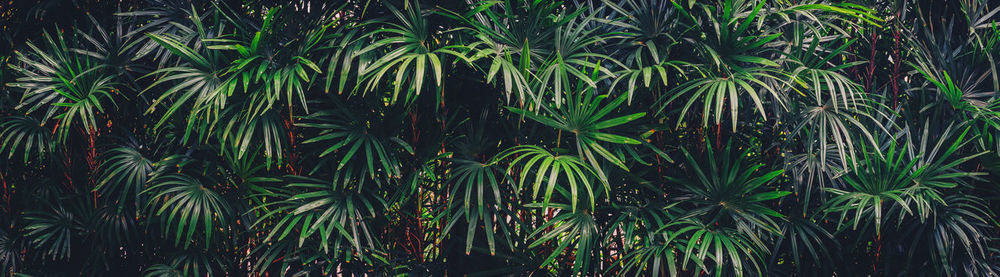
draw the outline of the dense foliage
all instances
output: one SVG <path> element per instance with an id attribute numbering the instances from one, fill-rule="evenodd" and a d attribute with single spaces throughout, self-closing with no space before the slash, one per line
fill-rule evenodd
<path id="1" fill-rule="evenodd" d="M 356 0 L 330 1 L 50 0 L 1 2 L 0 139 L 0 257 L 3 275 L 198 276 L 404 275 L 811 276 L 997 276 L 1000 271 L 1000 81 L 1000 4 L 979 0 L 934 1 L 722 0 L 502 0 L 498 1 Z"/>

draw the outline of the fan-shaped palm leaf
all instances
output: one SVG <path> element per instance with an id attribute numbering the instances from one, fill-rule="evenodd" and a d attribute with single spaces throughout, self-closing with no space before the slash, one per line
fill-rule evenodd
<path id="1" fill-rule="evenodd" d="M 705 271 L 713 271 L 715 276 L 721 276 L 728 273 L 727 269 L 731 270 L 733 275 L 740 276 L 751 274 L 761 275 L 764 268 L 763 259 L 769 252 L 760 241 L 746 237 L 745 233 L 729 228 L 716 228 L 696 221 L 682 220 L 667 225 L 662 228 L 660 232 L 667 232 L 667 239 L 665 245 L 671 245 L 679 242 L 681 246 L 676 250 L 683 253 L 681 270 L 687 270 L 688 263 L 692 261 Z M 716 264 L 714 269 L 709 269 L 707 262 L 712 261 Z M 725 266 L 732 264 L 731 269 Z"/>
<path id="2" fill-rule="evenodd" d="M 915 145 L 916 138 L 908 136 L 903 144 L 890 140 L 884 157 L 876 157 L 868 151 L 862 151 L 862 159 L 851 173 L 842 177 L 850 190 L 826 188 L 827 191 L 836 195 L 825 204 L 827 213 L 841 212 L 838 228 L 843 228 L 845 221 L 849 223 L 856 229 L 859 223 L 874 224 L 876 234 L 881 234 L 883 215 L 887 209 L 899 210 L 898 220 L 903 220 L 906 214 L 915 215 L 923 221 L 932 213 L 931 207 L 936 203 L 945 204 L 942 199 L 940 189 L 955 188 L 962 178 L 977 175 L 978 173 L 961 172 L 956 167 L 986 152 L 952 158 L 956 151 L 967 143 L 964 139 L 969 129 L 967 128 L 946 148 L 941 148 L 946 140 L 950 139 L 951 125 L 932 148 L 927 148 L 929 140 L 926 124 L 919 147 Z"/>
<path id="3" fill-rule="evenodd" d="M 115 13 L 118 16 L 142 22 L 141 26 L 123 35 L 127 37 L 135 37 L 138 48 L 133 59 L 138 59 L 150 55 L 162 65 L 166 64 L 171 53 L 168 49 L 164 48 L 156 41 L 151 39 L 143 34 L 165 35 L 166 34 L 179 35 L 197 33 L 187 24 L 175 24 L 181 22 L 188 22 L 192 20 L 199 22 L 205 22 L 208 15 L 212 13 L 210 9 L 207 13 L 198 14 L 197 9 L 191 2 L 183 1 L 159 0 L 151 0 L 149 6 L 142 10 Z"/>
<path id="4" fill-rule="evenodd" d="M 105 159 L 101 165 L 102 171 L 102 176 L 99 184 L 93 189 L 104 195 L 117 195 L 119 209 L 124 208 L 129 198 L 137 200 L 141 192 L 145 190 L 149 176 L 153 171 L 153 162 L 137 149 L 129 147 L 119 147 L 109 150 L 104 153 Z M 141 202 L 137 201 L 132 203 L 138 208 Z"/>
<path id="5" fill-rule="evenodd" d="M 446 11 L 445 15 L 462 21 L 472 29 L 475 41 L 463 46 L 468 49 L 470 62 L 485 59 L 490 62 L 488 68 L 472 63 L 486 73 L 486 83 L 492 83 L 500 79 L 503 83 L 503 89 L 509 101 L 511 95 L 516 92 L 520 103 L 528 102 L 539 103 L 538 92 L 534 92 L 530 82 L 534 81 L 531 70 L 536 67 L 537 61 L 548 55 L 555 36 L 556 26 L 569 23 L 575 17 L 551 17 L 561 9 L 561 3 L 554 1 L 486 1 L 471 5 L 469 11 L 463 14 L 452 11 Z"/>
<path id="6" fill-rule="evenodd" d="M 227 120 L 220 122 L 219 132 L 217 136 L 220 143 L 224 145 L 229 145 L 237 159 L 247 158 L 249 151 L 262 151 L 265 160 L 265 164 L 268 168 L 273 164 L 281 165 L 284 161 L 285 153 L 289 144 L 288 140 L 290 135 L 284 121 L 276 110 L 266 110 L 258 115 L 251 115 L 244 113 L 249 107 L 242 105 L 234 105 L 225 109 L 222 114 Z"/>
<path id="7" fill-rule="evenodd" d="M 32 247 L 42 250 L 45 255 L 64 260 L 70 258 L 71 248 L 74 239 L 83 229 L 79 220 L 71 211 L 60 205 L 56 205 L 47 210 L 32 212 L 28 214 L 25 218 L 29 224 L 25 228 L 27 235 L 31 240 Z"/>
<path id="8" fill-rule="evenodd" d="M 765 165 L 747 159 L 750 155 L 750 148 L 739 152 L 734 151 L 731 141 L 716 154 L 710 143 L 706 142 L 706 161 L 698 162 L 687 149 L 681 148 L 692 174 L 688 174 L 684 177 L 665 177 L 670 181 L 684 186 L 687 190 L 688 194 L 680 198 L 695 203 L 695 209 L 688 211 L 689 214 L 705 214 L 709 219 L 707 224 L 723 222 L 728 218 L 736 222 L 740 231 L 749 234 L 753 240 L 760 240 L 751 235 L 757 233 L 750 229 L 751 225 L 776 234 L 779 233 L 778 226 L 774 219 L 783 219 L 783 215 L 765 205 L 769 201 L 780 198 L 791 193 L 786 191 L 770 190 L 764 187 L 784 172 L 781 170 L 757 172 Z"/>
<path id="9" fill-rule="evenodd" d="M 150 39 L 169 51 L 176 59 L 177 65 L 161 68 L 148 74 L 144 77 L 156 76 L 156 80 L 145 89 L 144 93 L 162 85 L 169 85 L 166 89 L 161 91 L 147 110 L 147 114 L 154 112 L 161 102 L 169 100 L 169 105 L 154 127 L 159 129 L 179 111 L 186 107 L 191 110 L 185 123 L 183 142 L 187 142 L 193 131 L 198 130 L 200 140 L 205 140 L 212 131 L 222 112 L 226 107 L 229 98 L 236 90 L 237 81 L 228 81 L 221 76 L 225 71 L 224 67 L 229 61 L 220 52 L 208 49 L 203 45 L 202 40 L 211 38 L 198 20 L 192 20 L 196 28 L 192 33 L 195 39 L 190 43 L 183 37 L 171 34 L 146 34 Z M 219 29 L 225 28 L 219 25 Z"/>
<path id="10" fill-rule="evenodd" d="M 495 225 L 501 228 L 507 237 L 506 243 L 509 247 L 513 247 L 513 243 L 510 239 L 510 232 L 506 223 L 498 220 L 502 218 L 502 211 L 498 211 L 506 204 L 502 201 L 501 188 L 504 180 L 499 180 L 492 166 L 475 161 L 456 159 L 450 160 L 453 165 L 452 173 L 454 177 L 449 179 L 453 181 L 449 201 L 450 219 L 440 236 L 442 239 L 458 221 L 464 219 L 469 225 L 466 235 L 466 246 L 465 250 L 468 255 L 471 251 L 479 222 L 482 222 L 491 255 L 495 253 Z"/>
<path id="11" fill-rule="evenodd" d="M 246 38 L 220 38 L 208 39 L 204 41 L 211 43 L 207 48 L 212 49 L 236 51 L 239 56 L 226 68 L 227 86 L 242 86 L 244 93 L 251 89 L 251 105 L 240 110 L 245 111 L 251 119 L 273 108 L 275 101 L 281 101 L 288 106 L 289 114 L 293 111 L 293 104 L 297 98 L 303 109 L 308 112 L 306 102 L 305 91 L 309 89 L 311 84 L 311 75 L 321 73 L 319 66 L 310 57 L 324 37 L 327 29 L 338 22 L 328 23 L 306 31 L 302 42 L 288 45 L 281 38 L 275 29 L 273 21 L 279 9 L 272 9 L 265 14 L 259 31 Z"/>
<path id="12" fill-rule="evenodd" d="M 985 275 L 997 274 L 994 270 L 985 265 L 988 261 L 986 248 L 990 244 L 985 241 L 988 237 L 986 227 L 996 221 L 989 219 L 993 216 L 981 198 L 969 195 L 951 195 L 943 197 L 943 203 L 934 202 L 933 207 L 934 211 L 931 215 L 932 219 L 924 222 L 908 224 L 903 233 L 907 237 L 913 240 L 908 252 L 909 259 L 913 259 L 921 245 L 927 247 L 927 254 L 931 255 L 936 262 L 932 264 L 938 272 L 945 274 L 957 274 L 955 263 L 965 263 L 964 267 L 978 267 Z"/>
<path id="13" fill-rule="evenodd" d="M 408 1 L 402 12 L 390 4 L 384 3 L 385 7 L 392 13 L 399 24 L 386 21 L 378 22 L 385 27 L 370 32 L 366 36 L 377 36 L 385 34 L 386 36 L 355 52 L 355 56 L 363 55 L 376 50 L 383 54 L 376 60 L 362 69 L 361 73 L 367 81 L 365 92 L 374 90 L 383 82 L 388 81 L 385 75 L 391 71 L 396 72 L 393 83 L 392 102 L 397 100 L 401 89 L 406 88 L 405 102 L 411 103 L 424 87 L 424 80 L 428 74 L 432 74 L 435 86 L 441 86 L 445 63 L 444 56 L 448 55 L 465 60 L 465 56 L 452 49 L 458 46 L 444 45 L 446 37 L 438 37 L 435 30 L 429 28 L 425 17 L 418 1 Z"/>
<path id="14" fill-rule="evenodd" d="M 8 159 L 13 158 L 14 155 L 23 145 L 24 163 L 28 162 L 29 158 L 34 157 L 40 160 L 43 159 L 54 150 L 50 135 L 50 131 L 43 126 L 41 122 L 32 117 L 26 116 L 3 117 L 0 125 L 0 152 L 6 152 Z"/>
<path id="15" fill-rule="evenodd" d="M 571 95 L 573 91 L 583 91 L 595 89 L 597 80 L 615 76 L 610 70 L 600 65 L 603 61 L 607 63 L 621 63 L 607 55 L 590 51 L 589 47 L 604 43 L 607 35 L 600 32 L 600 29 L 592 27 L 596 12 L 586 16 L 581 15 L 582 9 L 575 13 L 562 15 L 573 19 L 564 24 L 556 27 L 552 52 L 535 72 L 537 81 L 533 91 L 539 92 L 538 98 L 544 93 L 551 92 L 554 97 L 554 103 L 557 109 L 563 105 L 563 95 Z M 588 76 L 586 72 L 592 72 L 592 76 Z M 571 86 L 576 83 L 575 87 Z"/>
<path id="16" fill-rule="evenodd" d="M 97 115 L 104 112 L 108 102 L 114 104 L 117 82 L 114 75 L 105 74 L 107 67 L 91 56 L 80 54 L 69 48 L 62 34 L 52 36 L 45 32 L 44 37 L 47 48 L 43 50 L 30 42 L 25 43 L 32 49 L 30 53 L 16 53 L 21 65 L 11 67 L 22 76 L 15 82 L 7 85 L 24 89 L 22 100 L 17 109 L 26 108 L 26 113 L 31 113 L 41 109 L 43 113 L 42 121 L 47 121 L 52 118 L 59 120 L 55 138 L 64 143 L 76 119 L 82 123 L 83 129 L 94 133 L 97 129 Z"/>
<path id="17" fill-rule="evenodd" d="M 367 175 L 369 180 L 377 180 L 376 176 L 383 178 L 401 177 L 401 164 L 399 160 L 399 151 L 403 150 L 412 153 L 412 146 L 392 135 L 400 131 L 391 125 L 383 125 L 378 123 L 392 122 L 389 118 L 369 119 L 375 118 L 373 114 L 359 112 L 348 107 L 345 103 L 335 102 L 333 108 L 317 111 L 302 117 L 303 121 L 296 123 L 296 126 L 317 129 L 319 133 L 305 140 L 303 144 L 316 144 L 321 146 L 321 151 L 318 155 L 321 160 L 316 165 L 315 170 L 328 163 L 327 159 L 321 159 L 330 154 L 336 154 L 336 169 L 352 171 L 352 174 Z M 395 111 L 377 110 L 372 112 L 384 116 Z M 364 117 L 370 114 L 374 117 Z"/>
<path id="18" fill-rule="evenodd" d="M 614 54 L 622 56 L 621 61 L 627 67 L 620 72 L 611 87 L 614 91 L 619 82 L 626 81 L 630 104 L 635 89 L 641 76 L 642 85 L 648 88 L 655 84 L 654 77 L 664 86 L 668 86 L 669 76 L 668 71 L 676 71 L 682 74 L 686 73 L 680 66 L 687 65 L 685 61 L 668 60 L 674 46 L 680 43 L 678 37 L 690 29 L 680 25 L 679 14 L 674 4 L 666 1 L 634 0 L 615 1 L 611 0 L 602 0 L 605 4 L 617 14 L 619 18 L 609 19 L 597 19 L 603 23 L 613 27 L 616 31 L 611 37 L 619 41 L 620 47 L 616 49 L 623 52 Z"/>
<path id="19" fill-rule="evenodd" d="M 333 177 L 331 181 L 299 176 L 285 176 L 285 182 L 289 183 L 283 188 L 267 194 L 281 200 L 256 207 L 266 213 L 253 225 L 266 227 L 276 221 L 264 241 L 280 241 L 287 238 L 296 239 L 300 248 L 308 238 L 319 238 L 321 250 L 325 253 L 332 251 L 335 258 L 344 255 L 347 260 L 352 260 L 355 255 L 368 260 L 367 252 L 380 247 L 368 220 L 377 215 L 376 211 L 384 209 L 386 204 L 379 196 L 360 189 L 358 182 L 347 175 L 343 175 L 338 172 Z M 350 245 L 346 248 L 341 248 L 345 243 Z M 295 229 L 298 234 L 291 233 Z"/>
<path id="20" fill-rule="evenodd" d="M 534 230 L 528 237 L 538 237 L 528 246 L 533 249 L 550 241 L 557 243 L 552 252 L 542 264 L 544 266 L 556 262 L 555 258 L 568 249 L 572 243 L 575 257 L 572 268 L 573 274 L 585 274 L 591 270 L 591 252 L 597 249 L 600 238 L 598 232 L 598 226 L 591 215 L 583 211 L 564 212 L 557 215 L 547 222 Z M 565 209 L 565 205 L 553 204 Z"/>
<path id="21" fill-rule="evenodd" d="M 857 140 L 861 140 L 872 146 L 876 145 L 876 141 L 869 127 L 874 125 L 876 130 L 880 129 L 888 132 L 871 113 L 867 112 L 876 110 L 871 101 L 857 101 L 853 100 L 837 101 L 829 99 L 815 105 L 805 105 L 797 119 L 798 123 L 792 133 L 797 134 L 804 132 L 810 133 L 805 138 L 812 138 L 807 143 L 817 142 L 815 149 L 824 149 L 831 148 L 835 149 L 841 161 L 855 161 Z M 818 151 L 821 166 L 827 166 L 827 151 Z"/>
<path id="22" fill-rule="evenodd" d="M 515 174 L 520 171 L 518 178 L 518 188 L 524 188 L 525 181 L 531 181 L 532 199 L 537 199 L 542 191 L 543 208 L 547 208 L 557 187 L 564 191 L 568 187 L 572 211 L 576 211 L 578 201 L 584 200 L 589 202 L 588 209 L 593 209 L 595 205 L 594 189 L 590 178 L 595 175 L 595 171 L 576 156 L 555 154 L 541 147 L 532 145 L 521 145 L 506 150 L 497 155 L 489 164 L 494 164 L 510 157 L 514 157 L 509 163 L 507 170 L 508 174 Z M 580 195 L 581 189 L 587 192 L 586 196 Z M 559 176 L 565 176 L 563 181 Z M 542 187 L 544 181 L 546 186 Z M 519 168 L 516 172 L 515 167 Z"/>
<path id="23" fill-rule="evenodd" d="M 23 239 L 17 231 L 12 230 L 4 228 L 6 229 L 0 229 L 0 265 L 5 273 L 12 274 L 17 271 L 24 261 L 23 253 L 24 247 Z"/>
<path id="24" fill-rule="evenodd" d="M 625 254 L 619 262 L 623 273 L 635 273 L 635 276 L 647 275 L 658 276 L 667 271 L 672 276 L 677 276 L 677 245 L 666 245 L 665 243 L 668 237 L 666 233 L 660 232 L 662 227 L 677 219 L 676 215 L 671 214 L 672 210 L 679 202 L 667 204 L 663 201 L 651 201 L 642 206 L 632 207 L 619 207 L 621 213 L 611 226 L 621 228 L 625 245 L 632 245 L 634 249 L 627 249 Z M 612 239 L 609 233 L 608 239 Z"/>
<path id="25" fill-rule="evenodd" d="M 764 107 L 765 99 L 761 97 L 761 90 L 768 92 L 776 103 L 785 108 L 786 97 L 765 81 L 775 79 L 768 70 L 756 68 L 749 70 L 742 70 L 728 76 L 708 76 L 693 79 L 678 86 L 670 93 L 670 97 L 665 100 L 658 112 L 663 113 L 669 103 L 670 104 L 684 96 L 688 99 L 681 110 L 677 125 L 680 126 L 692 105 L 701 101 L 703 106 L 701 113 L 703 126 L 708 126 L 709 118 L 714 116 L 716 126 L 721 124 L 722 114 L 727 101 L 730 112 L 731 126 L 734 133 L 738 124 L 739 105 L 747 95 L 751 99 L 761 117 L 766 120 L 767 116 Z M 690 96 L 687 92 L 693 92 Z"/>
<path id="26" fill-rule="evenodd" d="M 151 180 L 151 187 L 141 192 L 150 196 L 151 201 L 147 203 L 146 209 L 151 215 L 160 218 L 164 232 L 168 237 L 172 236 L 174 244 L 188 248 L 195 240 L 195 234 L 199 234 L 198 240 L 204 243 L 204 247 L 208 249 L 213 236 L 228 229 L 229 220 L 232 213 L 230 206 L 217 192 L 205 186 L 200 178 L 181 173 L 166 174 Z"/>
<path id="27" fill-rule="evenodd" d="M 579 155 L 589 161 L 599 176 L 602 182 L 607 183 L 607 176 L 597 163 L 595 153 L 617 166 L 627 171 L 624 161 L 606 148 L 597 142 L 601 141 L 619 144 L 641 144 L 639 140 L 606 132 L 607 129 L 626 124 L 645 115 L 644 112 L 637 113 L 606 119 L 604 118 L 625 102 L 625 96 L 620 96 L 606 104 L 603 103 L 607 95 L 595 95 L 589 89 L 582 92 L 571 94 L 569 98 L 569 103 L 562 107 L 546 107 L 543 115 L 537 114 L 517 108 L 506 107 L 511 111 L 558 130 L 573 133 L 576 139 L 576 144 Z"/>

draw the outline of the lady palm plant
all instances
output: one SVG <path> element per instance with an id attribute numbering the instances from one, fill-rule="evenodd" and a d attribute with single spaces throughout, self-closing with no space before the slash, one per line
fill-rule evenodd
<path id="1" fill-rule="evenodd" d="M 529 81 L 534 79 L 529 72 L 533 64 L 542 54 L 543 46 L 549 44 L 555 32 L 554 26 L 565 23 L 570 18 L 561 18 L 552 21 L 548 16 L 556 12 L 559 3 L 539 1 L 507 1 L 503 2 L 487 2 L 477 3 L 472 10 L 462 13 L 448 10 L 448 16 L 466 24 L 471 31 L 472 39 L 463 45 L 469 58 L 478 70 L 486 73 L 486 82 L 491 83 L 502 83 L 507 102 L 516 91 L 520 105 L 526 102 L 535 102 L 537 97 Z"/>
<path id="2" fill-rule="evenodd" d="M 207 132 L 211 132 L 219 118 L 219 114 L 226 106 L 226 101 L 236 88 L 232 86 L 224 86 L 224 80 L 219 75 L 224 69 L 226 58 L 217 51 L 211 51 L 199 41 L 209 35 L 195 13 L 194 30 L 188 28 L 176 34 L 147 34 L 150 40 L 156 42 L 173 54 L 167 58 L 174 59 L 172 66 L 159 68 L 145 75 L 146 78 L 156 76 L 155 81 L 146 88 L 143 93 L 155 88 L 159 88 L 153 102 L 146 111 L 146 114 L 152 114 L 160 104 L 169 105 L 155 124 L 153 128 L 160 128 L 170 120 L 176 121 L 175 112 L 189 110 L 186 120 L 178 122 L 184 126 L 184 141 L 188 141 L 192 134 L 198 135 L 197 141 L 207 140 Z M 195 130 L 202 131 L 194 134 Z M 219 29 L 223 28 L 220 23 Z"/>
<path id="3" fill-rule="evenodd" d="M 614 1 L 603 1 L 613 11 L 622 18 L 602 21 L 615 31 L 615 38 L 622 45 L 619 52 L 613 53 L 625 66 L 611 87 L 613 91 L 615 84 L 625 80 L 627 84 L 629 99 L 633 98 L 633 93 L 638 84 L 650 89 L 655 76 L 663 86 L 668 86 L 670 79 L 669 71 L 686 72 L 679 66 L 686 65 L 684 61 L 670 59 L 670 55 L 673 48 L 682 42 L 677 39 L 692 28 L 685 28 L 681 25 L 678 9 L 668 2 L 636 1 L 622 1 L 618 4 Z M 643 83 L 637 83 L 640 77 Z"/>
<path id="4" fill-rule="evenodd" d="M 76 3 L 17 1 L 0 5 L 0 63 L 0 232 L 0 275 L 242 276 L 365 275 L 742 276 L 785 275 L 997 275 L 996 185 L 1000 171 L 1000 98 L 995 61 L 1000 44 L 1000 6 L 985 0 L 872 2 L 729 0 L 428 1 L 424 0 L 330 1 L 91 0 Z"/>
<path id="5" fill-rule="evenodd" d="M 681 204 L 690 207 L 678 222 L 668 224 L 660 230 L 673 232 L 667 242 L 674 239 L 688 240 L 683 249 L 684 255 L 682 263 L 684 269 L 691 259 L 702 268 L 707 270 L 706 259 L 711 259 L 716 265 L 712 271 L 719 277 L 725 270 L 722 264 L 733 263 L 732 271 L 738 276 L 751 272 L 761 275 L 763 253 L 767 251 L 763 240 L 780 232 L 776 220 L 784 219 L 783 215 L 764 205 L 767 202 L 788 195 L 789 191 L 767 190 L 765 186 L 781 174 L 783 170 L 769 171 L 758 171 L 764 165 L 747 160 L 749 149 L 735 153 L 731 141 L 716 154 L 710 143 L 706 145 L 706 152 L 707 161 L 699 163 L 687 150 L 682 149 L 685 159 L 691 167 L 687 177 L 667 177 L 668 181 L 684 186 L 683 194 L 675 199 L 685 202 Z M 714 255 L 708 256 L 713 251 Z"/>
<path id="6" fill-rule="evenodd" d="M 297 240 L 289 237 L 301 247 L 308 237 L 318 237 L 323 252 L 333 252 L 333 259 L 345 254 L 350 261 L 355 254 L 367 259 L 363 253 L 376 250 L 379 246 L 373 237 L 366 221 L 376 215 L 376 211 L 384 209 L 384 200 L 379 199 L 377 195 L 368 195 L 358 192 L 359 187 L 345 176 L 335 176 L 332 183 L 310 178 L 295 176 L 290 176 L 286 178 L 288 192 L 275 191 L 273 195 L 260 195 L 284 200 L 266 204 L 260 207 L 266 212 L 255 225 L 266 222 L 273 217 L 280 218 L 271 229 L 264 241 L 280 241 L 285 239 L 293 229 L 297 230 Z M 350 250 L 341 252 L 342 246 Z"/>
<path id="7" fill-rule="evenodd" d="M 43 114 L 42 121 L 58 120 L 55 135 L 57 141 L 64 143 L 69 135 L 69 131 L 78 124 L 88 133 L 95 132 L 98 124 L 97 119 L 100 114 L 105 112 L 105 106 L 112 107 L 117 96 L 116 83 L 114 76 L 106 74 L 108 67 L 93 57 L 78 53 L 68 46 L 66 40 L 61 33 L 54 36 L 45 31 L 44 36 L 47 49 L 43 49 L 31 43 L 27 43 L 32 52 L 16 54 L 24 66 L 11 67 L 23 76 L 8 85 L 24 89 L 20 106 L 26 109 L 27 114 L 39 110 Z"/>
<path id="8" fill-rule="evenodd" d="M 2 129 L 4 140 L 0 146 L 0 150 L 8 153 L 7 158 L 11 160 L 23 143 L 23 162 L 27 163 L 32 157 L 40 159 L 44 159 L 53 149 L 50 130 L 44 127 L 43 124 L 36 119 L 26 116 L 21 117 L 15 116 L 4 118 L 4 122 L 0 125 Z"/>
<path id="9" fill-rule="evenodd" d="M 191 239 L 198 231 L 205 230 L 200 234 L 207 249 L 215 232 L 225 232 L 230 214 L 230 207 L 218 194 L 210 188 L 205 187 L 201 180 L 185 174 L 167 174 L 152 180 L 153 185 L 142 193 L 149 194 L 153 200 L 149 202 L 148 213 L 159 218 L 168 237 L 174 237 L 174 244 L 179 245 L 183 242 L 184 248 L 188 248 L 195 240 Z"/>
<path id="10" fill-rule="evenodd" d="M 109 150 L 104 154 L 107 158 L 102 165 L 104 172 L 100 181 L 94 190 L 101 191 L 101 194 L 111 196 L 117 194 L 119 207 L 123 209 L 127 202 L 135 205 L 142 202 L 135 197 L 141 196 L 139 192 L 146 190 L 149 180 L 149 176 L 153 171 L 153 160 L 149 158 L 137 148 L 129 147 L 120 147 Z M 134 200 L 130 203 L 128 200 Z"/>
<path id="11" fill-rule="evenodd" d="M 843 180 L 852 191 L 831 188 L 827 190 L 836 195 L 827 203 L 829 212 L 841 212 L 841 223 L 848 222 L 856 229 L 860 223 L 865 222 L 864 228 L 874 225 L 876 235 L 881 235 L 881 227 L 885 222 L 884 213 L 891 210 L 900 212 L 895 218 L 900 221 L 905 217 L 903 213 L 925 219 L 934 211 L 930 207 L 935 203 L 944 204 L 940 190 L 957 187 L 962 177 L 976 176 L 976 173 L 963 172 L 954 168 L 985 153 L 979 153 L 951 159 L 953 154 L 966 143 L 964 139 L 968 129 L 959 134 L 951 145 L 942 144 L 951 137 L 952 126 L 948 126 L 935 145 L 929 147 L 929 134 L 925 123 L 925 132 L 920 139 L 908 135 L 905 142 L 889 141 L 884 159 L 870 154 L 864 154 L 864 168 L 856 167 Z M 850 220 L 847 219 L 850 212 Z"/>
<path id="12" fill-rule="evenodd" d="M 607 177 L 595 158 L 596 154 L 624 170 L 628 170 L 623 161 L 598 142 L 608 142 L 616 144 L 641 144 L 638 140 L 631 138 L 601 131 L 631 122 L 646 114 L 642 112 L 605 119 L 606 116 L 624 103 L 625 97 L 620 96 L 606 104 L 602 104 L 608 95 L 595 95 L 594 90 L 586 89 L 580 92 L 569 94 L 567 104 L 563 107 L 551 106 L 543 108 L 548 115 L 537 115 L 531 112 L 516 108 L 508 107 L 509 110 L 552 128 L 557 129 L 560 136 L 563 131 L 574 134 L 575 144 L 579 156 L 589 161 L 599 176 L 602 182 L 607 183 Z M 599 71 L 594 70 L 595 77 Z"/>

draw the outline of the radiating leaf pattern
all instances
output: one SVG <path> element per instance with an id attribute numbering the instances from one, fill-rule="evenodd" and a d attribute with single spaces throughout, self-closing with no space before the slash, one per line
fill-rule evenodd
<path id="1" fill-rule="evenodd" d="M 995 1 L 667 0 L 419 0 L 363 1 L 45 0 L 0 2 L 0 244 L 0 276 L 950 276 L 997 276 L 1000 272 L 1000 228 L 995 219 L 1000 177 L 1000 7 Z"/>

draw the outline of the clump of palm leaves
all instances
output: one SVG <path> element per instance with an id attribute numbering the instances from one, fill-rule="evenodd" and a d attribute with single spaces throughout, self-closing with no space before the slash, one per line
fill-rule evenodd
<path id="1" fill-rule="evenodd" d="M 1000 168 L 1000 84 L 996 64 L 1000 49 L 1000 6 L 985 0 L 876 2 L 728 0 L 427 1 L 423 0 L 331 1 L 90 0 L 72 2 L 48 1 L 0 4 L 0 63 L 0 264 L 4 275 L 130 275 L 160 276 L 245 275 L 562 275 L 584 276 L 943 275 L 994 276 L 1000 273 L 996 214 Z"/>

